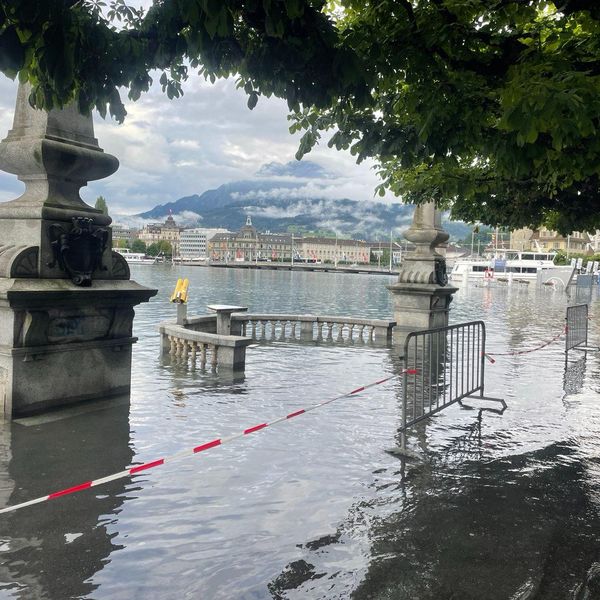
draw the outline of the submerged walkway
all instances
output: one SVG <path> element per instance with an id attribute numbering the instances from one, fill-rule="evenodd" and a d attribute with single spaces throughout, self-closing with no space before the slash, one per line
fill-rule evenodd
<path id="1" fill-rule="evenodd" d="M 242 262 L 226 263 L 211 261 L 208 266 L 213 267 L 243 269 L 273 270 L 292 271 L 325 272 L 357 274 L 392 275 L 398 275 L 398 271 L 381 268 L 377 268 L 369 265 L 342 266 L 338 266 L 327 264 L 301 263 L 292 264 L 288 263 L 261 262 Z"/>

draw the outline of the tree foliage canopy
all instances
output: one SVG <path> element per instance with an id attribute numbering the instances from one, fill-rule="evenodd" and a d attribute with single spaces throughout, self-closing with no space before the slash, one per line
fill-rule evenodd
<path id="1" fill-rule="evenodd" d="M 165 240 L 161 240 L 151 244 L 147 246 L 146 251 L 149 256 L 156 256 L 161 255 L 168 256 L 172 256 L 173 251 L 171 243 Z"/>
<path id="2" fill-rule="evenodd" d="M 145 253 L 147 248 L 146 244 L 143 240 L 135 239 L 134 239 L 131 244 L 131 248 L 132 252 L 141 253 Z"/>
<path id="3" fill-rule="evenodd" d="M 360 161 L 372 157 L 380 167 L 382 192 L 389 189 L 409 203 L 434 200 L 458 219 L 518 227 L 545 224 L 562 232 L 600 228 L 600 3 L 595 0 L 409 0 L 241 0 L 156 0 L 147 13 L 129 7 L 121 0 L 0 0 L 0 71 L 33 83 L 32 104 L 48 109 L 76 99 L 83 112 L 94 107 L 122 121 L 126 113 L 117 88 L 126 87 L 133 101 L 149 88 L 154 70 L 159 70 L 162 88 L 170 98 L 181 95 L 181 83 L 193 69 L 209 79 L 234 75 L 247 94 L 249 108 L 255 106 L 260 95 L 285 97 L 292 112 L 292 131 L 304 131 L 298 157 L 310 151 L 325 131 L 334 132 L 329 145 L 349 149 Z"/>
<path id="4" fill-rule="evenodd" d="M 98 196 L 95 202 L 94 208 L 101 210 L 105 215 L 108 215 L 108 207 L 105 198 L 102 196 Z"/>
<path id="5" fill-rule="evenodd" d="M 350 148 L 360 161 L 370 156 L 378 162 L 383 180 L 381 191 L 388 188 L 410 203 L 431 200 L 451 209 L 453 218 L 517 227 L 544 224 L 563 232 L 596 229 L 600 224 L 600 3 L 594 0 L 564 0 L 561 4 L 540 0 L 380 0 L 376 2 L 342 0 L 345 11 L 338 28 L 345 47 L 355 51 L 377 80 L 370 105 L 359 110 L 343 98 L 325 111 L 308 107 L 294 116 L 293 129 L 306 130 L 298 156 L 309 150 L 325 129 L 336 130 L 329 144 L 337 148 Z"/>
<path id="6" fill-rule="evenodd" d="M 37 107 L 49 109 L 77 99 L 82 113 L 95 107 L 104 116 L 108 110 L 119 122 L 125 118 L 126 111 L 119 94 L 119 87 L 128 88 L 130 100 L 137 100 L 152 84 L 151 70 L 159 70 L 162 90 L 171 98 L 182 95 L 181 84 L 192 69 L 214 82 L 216 78 L 236 75 L 247 94 L 249 108 L 256 106 L 259 94 L 286 97 L 291 109 L 303 104 L 325 107 L 340 95 L 367 98 L 368 92 L 354 53 L 340 45 L 334 23 L 323 11 L 323 2 L 319 0 L 156 0 L 148 12 L 130 7 L 122 0 L 0 0 L 0 70 L 13 77 L 17 74 L 34 85 L 30 101 Z"/>

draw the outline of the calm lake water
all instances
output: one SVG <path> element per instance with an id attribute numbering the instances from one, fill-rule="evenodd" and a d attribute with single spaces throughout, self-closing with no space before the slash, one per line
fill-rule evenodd
<path id="1" fill-rule="evenodd" d="M 406 479 L 400 478 L 400 461 L 384 451 L 397 444 L 401 396 L 397 380 L 194 457 L 125 479 L 0 517 L 0 598 L 5 599 L 342 599 L 565 599 L 600 557 L 600 363 L 598 354 L 575 354 L 565 369 L 564 339 L 536 353 L 503 357 L 487 367 L 486 393 L 505 398 L 509 408 L 501 415 L 453 406 L 412 430 L 408 442 L 425 460 L 407 466 Z M 132 268 L 132 276 L 140 283 L 159 288 L 158 296 L 137 309 L 131 400 L 119 399 L 81 414 L 65 414 L 4 425 L 0 433 L 0 506 L 13 504 L 183 450 L 332 397 L 400 371 L 399 363 L 388 349 L 358 345 L 275 343 L 249 347 L 245 377 L 235 381 L 207 372 L 160 363 L 157 323 L 176 313 L 168 298 L 177 277 L 190 277 L 190 314 L 201 313 L 209 303 L 243 304 L 252 311 L 392 317 L 388 276 L 276 272 L 160 266 Z M 530 348 L 563 329 L 566 303 L 564 293 L 522 286 L 487 288 L 472 286 L 454 296 L 452 322 L 483 318 L 487 324 L 489 352 Z M 591 342 L 600 342 L 600 321 L 591 320 Z"/>

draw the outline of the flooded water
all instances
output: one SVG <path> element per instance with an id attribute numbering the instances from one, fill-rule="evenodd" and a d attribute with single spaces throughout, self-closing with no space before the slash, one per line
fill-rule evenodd
<path id="1" fill-rule="evenodd" d="M 566 367 L 563 339 L 529 355 L 501 356 L 487 366 L 486 393 L 505 398 L 509 408 L 502 415 L 454 406 L 412 429 L 407 442 L 424 460 L 408 464 L 402 480 L 400 460 L 384 451 L 399 443 L 400 391 L 397 380 L 194 457 L 0 517 L 0 598 L 64 600 L 78 598 L 121 600 L 144 599 L 551 599 L 568 598 L 600 555 L 600 363 L 598 354 L 572 353 Z M 0 437 L 0 506 L 13 504 L 193 447 L 324 400 L 400 371 L 400 366 L 389 349 L 359 345 L 282 343 L 256 344 L 248 349 L 245 377 L 233 380 L 209 372 L 160 363 L 157 323 L 176 312 L 167 299 L 177 277 L 191 278 L 189 313 L 201 313 L 209 303 L 243 304 L 252 311 L 391 317 L 388 276 L 254 271 L 158 266 L 133 268 L 135 280 L 160 289 L 158 296 L 137 310 L 131 400 L 117 399 L 80 414 L 73 412 L 4 425 Z M 452 322 L 483 318 L 488 328 L 488 352 L 499 353 L 532 347 L 563 330 L 566 300 L 561 292 L 516 286 L 499 288 L 471 287 L 456 294 L 452 307 Z M 599 320 L 591 320 L 591 343 L 600 343 Z"/>

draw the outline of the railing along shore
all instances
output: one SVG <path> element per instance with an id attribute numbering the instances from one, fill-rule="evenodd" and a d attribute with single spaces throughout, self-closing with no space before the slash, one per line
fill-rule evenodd
<path id="1" fill-rule="evenodd" d="M 394 321 L 340 316 L 297 315 L 287 314 L 260 314 L 232 313 L 230 319 L 230 331 L 227 335 L 218 331 L 218 315 L 202 315 L 183 319 L 180 323 L 166 322 L 159 324 L 159 330 L 161 337 L 161 353 L 186 361 L 191 360 L 194 365 L 198 359 L 201 366 L 209 365 L 216 367 L 237 370 L 244 370 L 246 347 L 254 341 L 288 341 L 387 344 L 391 343 Z"/>

